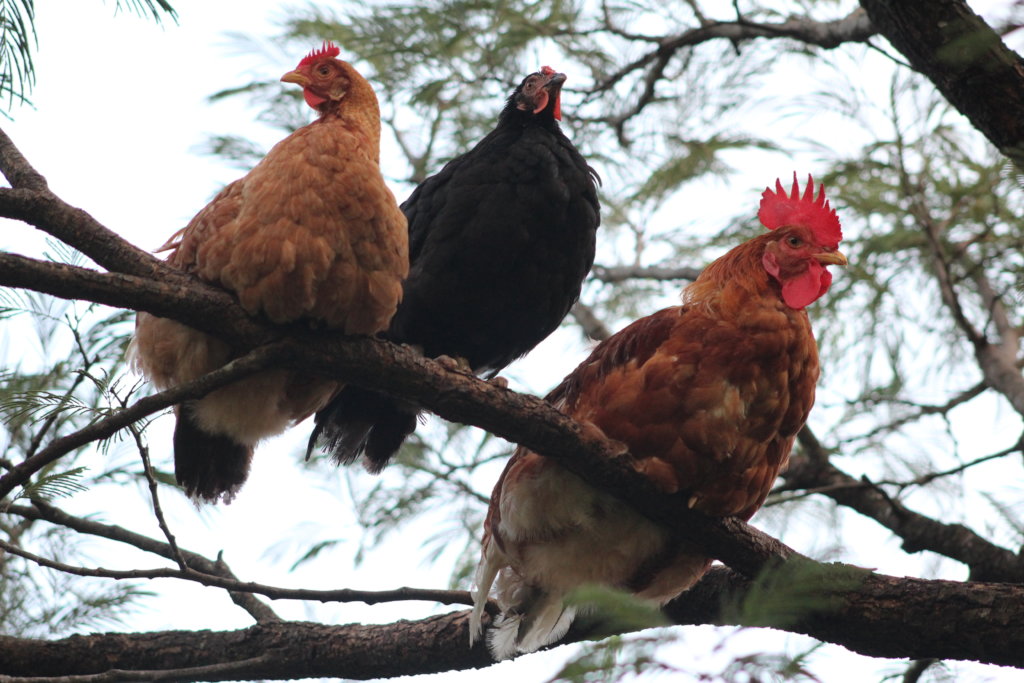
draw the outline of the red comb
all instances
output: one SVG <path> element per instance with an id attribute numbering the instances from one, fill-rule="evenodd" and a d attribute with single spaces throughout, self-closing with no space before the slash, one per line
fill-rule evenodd
<path id="1" fill-rule="evenodd" d="M 825 196 L 823 184 L 819 186 L 818 197 L 814 198 L 814 182 L 810 174 L 802 197 L 800 194 L 800 188 L 795 171 L 791 193 L 788 197 L 778 178 L 775 192 L 768 188 L 763 192 L 758 217 L 762 224 L 770 230 L 785 226 L 798 226 L 810 228 L 822 246 L 837 247 L 842 238 L 840 222 L 835 210 L 831 208 Z"/>
<path id="2" fill-rule="evenodd" d="M 549 66 L 542 66 L 540 72 L 542 75 L 549 76 L 556 74 L 557 72 L 555 69 Z"/>
<path id="3" fill-rule="evenodd" d="M 336 57 L 340 54 L 340 48 L 336 46 L 331 42 L 325 40 L 320 49 L 314 49 L 300 61 L 298 68 L 307 65 L 320 58 L 325 56 Z"/>

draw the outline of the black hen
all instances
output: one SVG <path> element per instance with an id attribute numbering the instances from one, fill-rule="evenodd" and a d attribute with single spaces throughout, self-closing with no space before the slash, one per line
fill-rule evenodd
<path id="1" fill-rule="evenodd" d="M 547 67 L 526 77 L 510 96 L 493 131 L 468 152 L 450 161 L 442 170 L 419 185 L 401 207 L 409 223 L 410 270 L 400 305 L 384 337 L 392 341 L 417 346 L 428 358 L 443 355 L 464 359 L 475 372 L 493 375 L 538 344 L 556 328 L 577 299 L 594 259 L 596 231 L 600 221 L 596 184 L 599 178 L 559 128 L 561 87 L 567 76 Z M 348 386 L 317 415 L 309 450 L 321 439 L 334 460 L 349 463 L 365 451 L 367 469 L 380 472 L 416 425 L 418 407 L 354 386 Z"/>

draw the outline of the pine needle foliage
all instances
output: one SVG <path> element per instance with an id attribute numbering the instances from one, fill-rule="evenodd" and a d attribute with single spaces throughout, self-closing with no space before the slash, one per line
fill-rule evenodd
<path id="1" fill-rule="evenodd" d="M 130 330 L 130 314 L 99 306 L 55 301 L 48 297 L 0 290 L 8 314 L 1 346 L 9 346 L 15 338 L 20 354 L 5 353 L 6 367 L 0 368 L 0 441 L 4 446 L 0 471 L 5 471 L 34 455 L 48 443 L 91 424 L 121 407 L 120 390 L 124 350 Z M 46 637 L 117 624 L 150 592 L 132 582 L 110 583 L 37 568 L 31 561 L 8 554 L 0 562 L 0 632 L 13 635 Z M 58 501 L 88 491 L 97 482 L 90 469 L 78 460 L 97 451 L 95 444 L 79 449 L 43 468 L 7 502 Z M 33 554 L 72 564 L 88 556 L 72 530 L 43 523 L 23 521 L 17 524 L 0 524 L 0 539 Z"/>

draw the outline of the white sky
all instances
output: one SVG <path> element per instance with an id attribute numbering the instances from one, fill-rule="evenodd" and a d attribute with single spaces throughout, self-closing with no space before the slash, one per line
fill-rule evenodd
<path id="1" fill-rule="evenodd" d="M 76 0 L 49 0 L 38 3 L 37 86 L 31 95 L 35 108 L 19 107 L 1 125 L 59 195 L 142 248 L 153 249 L 184 224 L 225 183 L 240 175 L 238 171 L 193 151 L 206 134 L 232 132 L 273 142 L 275 134 L 252 122 L 255 115 L 241 100 L 208 105 L 205 97 L 220 89 L 245 83 L 252 77 L 278 78 L 303 55 L 282 63 L 260 62 L 261 57 L 230 54 L 224 31 L 269 35 L 284 3 L 273 0 L 226 2 L 173 0 L 180 22 L 160 25 L 128 13 L 114 18 L 112 3 Z M 429 568 L 419 544 L 429 528 L 412 529 L 354 570 L 350 557 L 360 538 L 339 479 L 302 473 L 287 450 L 300 448 L 309 428 L 305 425 L 260 450 L 249 482 L 233 505 L 198 513 L 179 496 L 163 495 L 165 510 L 182 546 L 213 558 L 220 549 L 240 579 L 293 587 L 383 589 L 405 586 L 446 586 L 445 563 Z M 245 628 L 251 620 L 220 591 L 165 581 L 157 585 L 166 595 L 129 620 L 129 629 L 204 628 Z M 769 651 L 785 641 L 806 648 L 808 640 L 761 630 L 737 635 L 725 650 L 715 651 L 728 630 L 685 629 L 683 645 L 672 655 L 688 670 L 716 672 L 735 653 Z M 341 623 L 416 618 L 432 611 L 429 605 L 406 603 L 368 607 L 358 604 L 311 606 L 279 601 L 271 604 L 283 617 Z M 66 503 L 70 511 L 85 514 L 103 508 L 110 521 L 160 537 L 140 492 L 103 490 L 77 496 Z M 289 574 L 290 559 L 276 561 L 264 551 L 282 539 L 303 540 L 324 537 L 345 539 L 339 552 L 311 566 Z M 895 672 L 901 665 L 842 655 L 840 648 L 829 648 L 815 667 L 833 681 L 878 679 L 880 670 Z M 551 675 L 568 656 L 563 648 L 488 670 L 485 676 L 541 680 Z M 36 254 L 40 241 L 37 232 L 23 224 L 1 221 L 0 249 Z M 112 554 L 96 548 L 97 563 L 114 568 L 156 565 L 155 560 Z M 149 433 L 155 459 L 169 467 L 169 420 Z M 1015 673 L 965 665 L 958 680 L 1011 680 Z M 890 545 L 896 542 L 872 524 L 865 523 L 865 537 Z M 478 680 L 482 674 L 467 672 L 432 677 L 437 680 Z M 550 342 L 561 353 L 575 344 L 565 337 Z M 94 472 L 107 465 L 98 454 Z M 563 359 L 560 376 L 574 364 Z M 394 188 L 400 200 L 407 193 Z"/>

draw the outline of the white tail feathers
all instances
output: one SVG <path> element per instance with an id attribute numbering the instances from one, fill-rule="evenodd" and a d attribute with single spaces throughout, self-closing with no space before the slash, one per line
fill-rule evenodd
<path id="1" fill-rule="evenodd" d="M 505 612 L 495 620 L 492 629 L 487 635 L 488 647 L 495 660 L 509 659 L 519 654 L 532 652 L 557 641 L 564 636 L 572 622 L 576 612 L 574 607 L 565 607 L 563 603 L 564 593 L 550 593 L 531 587 L 523 586 L 515 578 L 505 583 L 511 583 L 517 588 L 513 607 L 502 605 Z M 478 567 L 476 582 L 477 588 L 473 593 L 474 605 L 469 620 L 469 639 L 471 648 L 485 633 L 482 620 L 490 589 L 499 573 L 501 561 L 486 557 Z M 499 601 L 510 595 L 500 590 L 508 585 L 499 588 Z"/>
<path id="2" fill-rule="evenodd" d="M 527 614 L 505 614 L 498 618 L 488 637 L 489 650 L 496 660 L 505 660 L 520 654 L 532 652 L 561 639 L 568 630 L 575 616 L 575 608 L 563 606 L 561 597 L 545 596 L 542 602 L 531 605 Z"/>
<path id="3" fill-rule="evenodd" d="M 504 613 L 496 618 L 487 636 L 488 647 L 495 660 L 505 660 L 524 653 L 532 652 L 557 641 L 565 635 L 575 616 L 576 608 L 564 606 L 565 590 L 549 591 L 527 582 L 509 566 L 508 559 L 487 537 L 475 578 L 476 590 L 472 593 L 474 604 L 469 620 L 469 639 L 471 647 L 484 636 L 483 614 L 492 587 L 497 582 L 495 589 L 497 601 Z"/>

